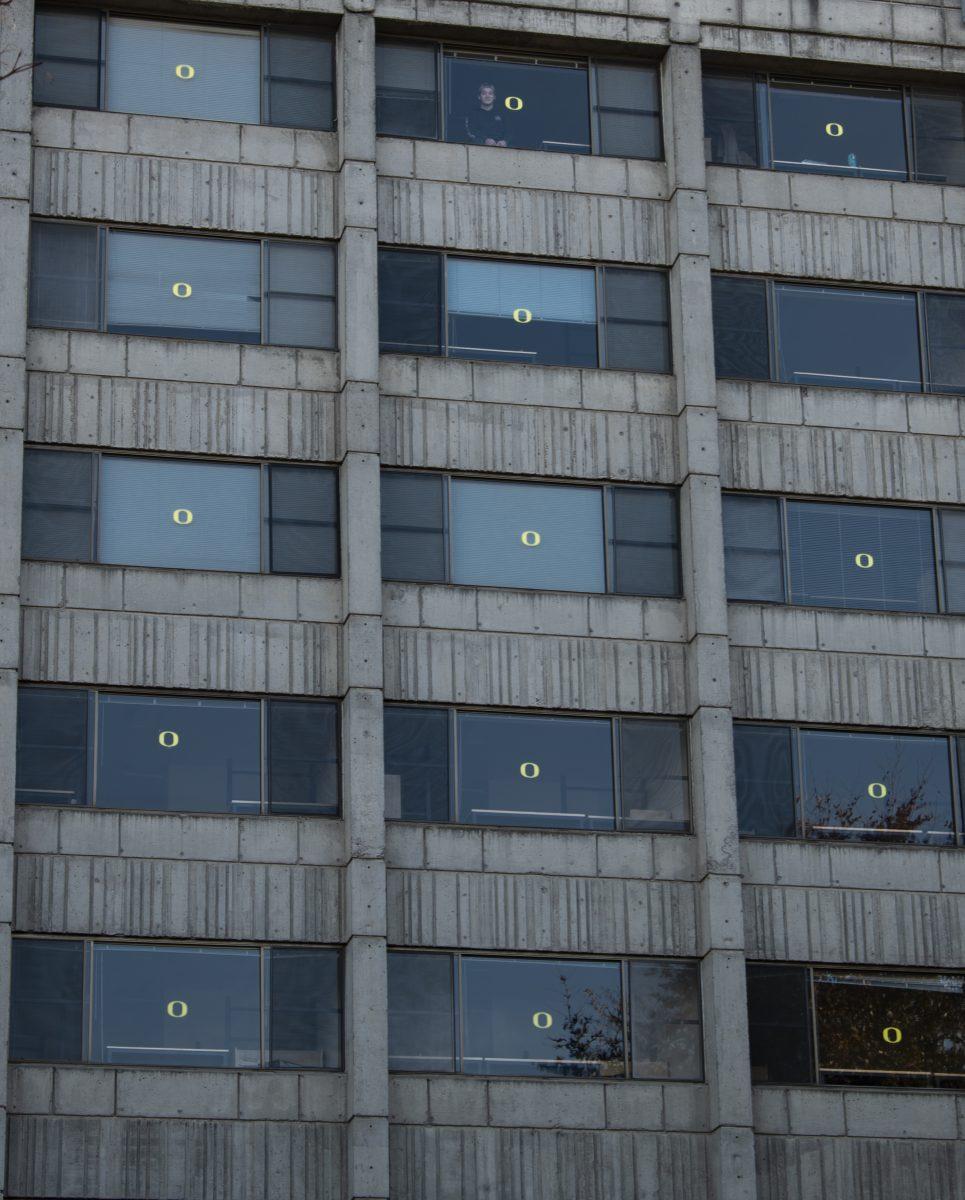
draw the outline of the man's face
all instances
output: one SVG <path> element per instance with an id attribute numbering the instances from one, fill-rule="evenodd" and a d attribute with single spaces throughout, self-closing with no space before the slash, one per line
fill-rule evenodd
<path id="1" fill-rule="evenodd" d="M 491 108 L 494 103 L 495 97 L 495 91 L 493 85 L 483 84 L 479 90 L 479 97 L 481 105 L 485 108 Z"/>

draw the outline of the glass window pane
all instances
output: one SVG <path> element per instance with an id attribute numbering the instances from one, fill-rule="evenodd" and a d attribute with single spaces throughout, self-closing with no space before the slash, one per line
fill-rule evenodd
<path id="1" fill-rule="evenodd" d="M 470 479 L 452 480 L 451 548 L 453 581 L 457 583 L 572 591 L 603 592 L 605 588 L 604 553 L 602 530 L 602 495 L 600 489 L 562 485 L 493 482 Z"/>
<path id="2" fill-rule="evenodd" d="M 260 977 L 260 952 L 256 949 L 94 943 L 93 950 L 93 1012 L 90 1060 L 111 1065 L 132 1065 L 257 1068 L 261 1064 Z"/>
<path id="3" fill-rule="evenodd" d="M 81 806 L 87 805 L 87 740 L 89 693 L 78 689 L 21 687 L 18 692 L 16 762 L 16 802 Z"/>
<path id="4" fill-rule="evenodd" d="M 260 809 L 260 707 L 259 702 L 103 693 L 98 695 L 97 788 L 95 803 L 98 807 L 176 812 L 213 812 L 257 815 Z"/>
<path id="5" fill-rule="evenodd" d="M 447 259 L 448 352 L 451 357 L 508 361 L 527 364 L 551 364 L 590 367 L 598 366 L 596 292 L 596 274 L 593 268 L 556 266 L 477 259 Z"/>
<path id="6" fill-rule="evenodd" d="M 612 502 L 613 592 L 653 596 L 678 596 L 680 591 L 679 532 L 676 494 L 671 490 L 615 487 L 611 491 Z"/>
<path id="7" fill-rule="evenodd" d="M 333 44 L 331 38 L 270 29 L 267 39 L 267 80 L 268 110 L 265 122 L 272 125 L 321 130 L 334 129 L 333 60 Z"/>
<path id="8" fill-rule="evenodd" d="M 785 838 L 794 837 L 797 832 L 795 784 L 792 753 L 792 732 L 788 727 L 747 725 L 736 723 L 733 729 L 737 797 L 740 833 L 744 836 Z"/>
<path id="9" fill-rule="evenodd" d="M 341 1065 L 341 989 L 338 951 L 309 948 L 275 948 L 270 950 L 270 1041 L 269 1066 L 296 1069 L 339 1069 Z"/>
<path id="10" fill-rule="evenodd" d="M 962 1088 L 965 1083 L 965 976 L 878 974 L 838 971 L 815 971 L 814 985 L 820 1082 L 856 1086 L 872 1085 Z"/>
<path id="11" fill-rule="evenodd" d="M 768 380 L 770 375 L 769 328 L 766 282 L 762 280 L 712 275 L 712 296 L 716 376 L 723 378 L 735 378 Z"/>
<path id="12" fill-rule="evenodd" d="M 386 819 L 430 821 L 450 821 L 449 744 L 449 715 L 446 710 L 386 705 L 384 715 L 385 811 Z"/>
<path id="13" fill-rule="evenodd" d="M 438 138 L 437 51 L 435 45 L 389 42 L 376 42 L 376 117 L 378 134 L 423 138 Z"/>
<path id="14" fill-rule="evenodd" d="M 182 338 L 256 343 L 261 340 L 260 247 L 257 242 L 205 237 L 111 231 L 108 241 L 108 289 L 107 324 L 109 332 Z"/>
<path id="15" fill-rule="evenodd" d="M 807 84 L 775 83 L 770 86 L 770 120 L 772 139 L 772 164 L 776 169 L 837 174 L 864 178 L 907 179 L 907 167 L 902 95 L 899 89 L 815 87 Z"/>
<path id="16" fill-rule="evenodd" d="M 617 962 L 582 962 L 570 960 L 465 957 L 461 960 L 463 1017 L 463 1072 L 474 1074 L 570 1078 L 621 1077 L 625 1074 L 622 992 L 620 966 Z"/>
<path id="17" fill-rule="evenodd" d="M 333 246 L 273 241 L 267 245 L 267 342 L 274 344 L 331 349 L 335 344 L 335 255 Z"/>
<path id="18" fill-rule="evenodd" d="M 31 223 L 29 325 L 96 330 L 100 327 L 100 268 L 99 235 L 97 226 L 52 222 L 36 221 Z"/>
<path id="19" fill-rule="evenodd" d="M 804 783 L 805 832 L 808 836 L 865 841 L 881 844 L 921 842 L 936 845 L 953 845 L 955 841 L 948 739 L 943 737 L 897 736 L 880 734 L 803 730 L 800 735 Z"/>
<path id="20" fill-rule="evenodd" d="M 606 830 L 615 828 L 614 805 L 612 726 L 609 719 L 504 715 L 465 712 L 458 714 L 459 818 L 464 823 L 544 828 L 561 828 Z"/>
<path id="21" fill-rule="evenodd" d="M 37 8 L 35 19 L 33 103 L 95 109 L 99 106 L 100 61 L 100 13 L 93 11 Z"/>
<path id="22" fill-rule="evenodd" d="M 442 256 L 433 252 L 378 250 L 379 316 L 380 352 L 437 355 L 441 352 L 442 287 Z"/>
<path id="23" fill-rule="evenodd" d="M 751 1075 L 752 1083 L 812 1083 L 814 1074 L 812 1055 L 808 968 L 799 966 L 748 964 L 747 981 Z"/>
<path id="24" fill-rule="evenodd" d="M 917 181 L 960 185 L 965 183 L 965 100 L 959 95 L 945 95 L 915 91 L 912 97 L 916 176 Z"/>
<path id="25" fill-rule="evenodd" d="M 389 951 L 388 956 L 388 1037 L 389 1071 L 453 1071 L 455 1067 L 452 959 L 450 955 Z"/>
<path id="26" fill-rule="evenodd" d="M 630 961 L 629 966 L 630 1006 L 630 1040 L 634 1078 L 685 1080 L 702 1079 L 702 1038 L 698 968 L 696 963 L 644 961 Z"/>
<path id="27" fill-rule="evenodd" d="M 723 518 L 727 599 L 783 602 L 785 598 L 783 543 L 780 501 L 773 497 L 724 494 L 723 499 Z"/>
<path id="28" fill-rule="evenodd" d="M 925 292 L 924 297 L 928 352 L 928 389 L 933 392 L 960 393 L 965 391 L 965 296 Z"/>
<path id="29" fill-rule="evenodd" d="M 24 454 L 22 537 L 21 553 L 24 559 L 87 561 L 91 560 L 93 456 L 87 453 L 27 449 Z"/>
<path id="30" fill-rule="evenodd" d="M 313 701 L 271 700 L 269 704 L 268 749 L 269 806 L 272 812 L 311 815 L 336 815 L 339 805 L 339 737 L 338 710 L 336 704 Z"/>
<path id="31" fill-rule="evenodd" d="M 611 63 L 597 63 L 595 67 L 596 107 L 599 137 L 599 154 L 660 160 L 663 155 L 659 84 L 657 70 L 653 67 Z"/>
<path id="32" fill-rule="evenodd" d="M 250 123 L 260 122 L 260 42 L 259 31 L 114 17 L 108 20 L 107 49 L 107 108 L 114 111 Z"/>
<path id="33" fill-rule="evenodd" d="M 9 1057 L 13 1061 L 34 1061 L 81 1062 L 83 1050 L 84 944 L 80 941 L 14 938 L 12 944 Z"/>
<path id="34" fill-rule="evenodd" d="M 630 830 L 662 830 L 685 831 L 689 828 L 689 796 L 687 736 L 685 723 L 666 720 L 645 720 L 626 718 L 621 721 L 622 828 Z"/>
<path id="35" fill-rule="evenodd" d="M 900 391 L 921 391 L 922 385 L 919 346 L 917 300 L 914 294 L 776 283 L 775 288 L 778 330 L 778 379 L 799 384 Z"/>
<path id="36" fill-rule="evenodd" d="M 896 611 L 935 612 L 937 605 L 932 519 L 931 511 L 924 509 L 794 501 L 787 504 L 791 593 L 791 602 L 797 604 Z"/>
<path id="37" fill-rule="evenodd" d="M 712 163 L 756 167 L 758 163 L 758 149 L 755 95 L 755 81 L 750 77 L 705 75 L 703 79 L 704 138 L 706 162 Z"/>
<path id="38" fill-rule="evenodd" d="M 671 370 L 670 324 L 666 272 L 606 267 L 604 273 L 606 352 L 605 365 L 610 368 L 665 373 Z"/>
<path id="39" fill-rule="evenodd" d="M 337 477 L 334 470 L 316 467 L 274 466 L 269 467 L 270 507 L 270 558 L 272 571 L 316 575 L 335 575 L 339 573 L 338 550 L 338 510 Z"/>
<path id="40" fill-rule="evenodd" d="M 382 574 L 384 579 L 432 582 L 443 582 L 447 579 L 445 509 L 445 480 L 441 475 L 392 472 L 384 472 L 381 477 L 381 534 Z"/>
<path id="41" fill-rule="evenodd" d="M 965 510 L 942 509 L 940 513 L 941 545 L 945 592 L 945 611 L 952 613 L 965 613 Z"/>
<path id="42" fill-rule="evenodd" d="M 127 457 L 104 457 L 101 463 L 99 504 L 98 559 L 104 563 L 257 572 L 260 567 L 260 467 Z"/>
<path id="43" fill-rule="evenodd" d="M 491 57 L 447 53 L 444 58 L 445 138 L 451 142 L 586 154 L 590 152 L 589 111 L 587 84 L 588 74 L 586 65 L 499 61 Z"/>

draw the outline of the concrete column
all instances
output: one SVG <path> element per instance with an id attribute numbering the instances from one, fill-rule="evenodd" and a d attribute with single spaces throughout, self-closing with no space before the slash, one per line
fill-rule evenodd
<path id="1" fill-rule="evenodd" d="M 724 585 L 722 517 L 710 284 L 709 231 L 703 140 L 700 60 L 697 23 L 675 22 L 663 74 L 668 164 L 670 175 L 671 302 L 677 396 L 684 590 L 688 612 L 688 670 L 693 818 L 697 845 L 700 923 L 697 937 L 701 959 L 706 1077 L 708 1081 L 711 1195 L 717 1200 L 755 1200 L 756 1187 L 743 949 L 743 922 L 736 800 L 734 781 L 726 594 Z"/>

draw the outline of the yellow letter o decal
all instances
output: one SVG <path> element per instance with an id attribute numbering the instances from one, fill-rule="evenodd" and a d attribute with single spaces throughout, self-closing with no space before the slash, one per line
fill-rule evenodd
<path id="1" fill-rule="evenodd" d="M 874 782 L 868 785 L 867 791 L 869 796 L 877 800 L 885 798 L 888 793 L 888 788 L 882 783 L 878 782 Z"/>
<path id="2" fill-rule="evenodd" d="M 549 1029 L 553 1024 L 553 1020 L 552 1015 L 548 1012 L 542 1011 L 533 1013 L 532 1022 L 537 1029 Z"/>
<path id="3" fill-rule="evenodd" d="M 843 125 L 837 122 L 829 122 L 825 127 L 825 131 L 828 136 L 837 138 L 842 136 L 844 132 L 844 128 Z"/>
<path id="4" fill-rule="evenodd" d="M 869 569 L 874 566 L 875 561 L 872 554 L 865 552 L 860 552 L 854 556 L 854 561 L 857 566 L 862 569 Z"/>
<path id="5" fill-rule="evenodd" d="M 895 1044 L 901 1042 L 903 1035 L 901 1029 L 897 1027 L 886 1027 L 882 1032 L 883 1039 L 886 1043 Z"/>
<path id="6" fill-rule="evenodd" d="M 185 1017 L 188 1013 L 188 1006 L 186 1002 L 182 1000 L 173 1000 L 167 1003 L 166 1010 L 168 1016 L 178 1019 Z"/>
<path id="7" fill-rule="evenodd" d="M 525 324 L 530 323 L 533 318 L 532 312 L 526 308 L 521 308 L 514 309 L 513 314 L 513 319 L 516 323 Z"/>
<path id="8" fill-rule="evenodd" d="M 175 75 L 180 79 L 187 80 L 194 78 L 196 71 L 193 65 L 187 64 L 178 64 L 174 70 Z"/>
<path id="9" fill-rule="evenodd" d="M 540 768 L 538 764 L 534 762 L 523 762 L 520 766 L 519 771 L 521 776 L 526 779 L 536 779 L 540 774 Z"/>
<path id="10" fill-rule="evenodd" d="M 158 741 L 161 746 L 165 748 L 175 748 L 179 743 L 179 736 L 177 732 L 172 730 L 164 730 L 159 733 L 158 737 Z"/>
<path id="11" fill-rule="evenodd" d="M 194 518 L 191 510 L 184 508 L 178 508 L 173 511 L 172 516 L 174 522 L 180 525 L 188 525 L 192 523 Z"/>
<path id="12" fill-rule="evenodd" d="M 504 99 L 504 104 L 507 109 L 511 111 L 520 111 L 524 106 L 524 102 L 522 98 L 517 96 L 509 96 Z"/>
<path id="13" fill-rule="evenodd" d="M 178 298 L 187 298 L 191 296 L 193 290 L 190 284 L 183 282 L 177 282 L 172 285 L 172 293 Z"/>
<path id="14" fill-rule="evenodd" d="M 522 532 L 521 537 L 522 543 L 528 547 L 534 547 L 540 545 L 541 541 L 541 536 L 539 532 L 534 530 L 527 530 Z"/>

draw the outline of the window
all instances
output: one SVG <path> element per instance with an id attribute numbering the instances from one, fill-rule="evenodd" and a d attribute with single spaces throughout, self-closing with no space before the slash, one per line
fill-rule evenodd
<path id="1" fill-rule="evenodd" d="M 831 174 L 849 177 L 965 184 L 965 111 L 960 95 L 930 92 L 917 87 L 879 86 L 760 76 L 737 76 L 708 72 L 703 81 L 706 158 L 708 162 L 798 172 Z"/>
<path id="2" fill-rule="evenodd" d="M 53 450 L 28 449 L 24 455 L 23 557 L 186 569 L 336 575 L 339 568 L 337 483 L 334 470 L 321 467 L 227 463 Z"/>
<path id="3" fill-rule="evenodd" d="M 943 1088 L 965 1088 L 965 977 L 953 974 L 921 974 L 783 965 L 751 964 L 747 967 L 752 1078 L 757 1083 L 812 1083 L 867 1087 L 872 1086 Z"/>
<path id="4" fill-rule="evenodd" d="M 36 13 L 34 103 L 152 115 L 330 130 L 334 127 L 333 78 L 333 42 L 330 37 L 275 27 L 239 27 L 126 17 L 94 11 L 39 8 Z"/>
<path id="5" fill-rule="evenodd" d="M 456 358 L 528 364 L 610 368 L 666 373 L 670 371 L 669 312 L 666 271 L 654 269 L 574 266 L 452 256 L 430 251 L 386 249 L 379 250 L 380 349 L 386 353 L 431 354 Z"/>
<path id="6" fill-rule="evenodd" d="M 648 65 L 481 52 L 440 46 L 431 43 L 379 41 L 376 48 L 377 132 L 383 135 L 438 139 L 451 142 L 579 154 L 598 154 L 655 159 L 663 158 L 658 70 Z"/>
<path id="7" fill-rule="evenodd" d="M 739 823 L 742 835 L 859 841 L 884 844 L 954 845 L 961 840 L 960 786 L 955 760 L 956 740 L 949 737 L 806 728 L 738 723 L 734 727 L 734 736 Z"/>
<path id="8" fill-rule="evenodd" d="M 24 803 L 167 812 L 220 813 L 257 816 L 262 812 L 336 816 L 339 806 L 337 705 L 325 701 L 231 699 L 91 691 L 76 688 L 21 686 L 18 697 L 16 800 Z"/>
<path id="9" fill-rule="evenodd" d="M 660 718 L 603 718 L 462 711 L 389 704 L 384 710 L 386 815 L 390 818 L 419 821 L 450 821 L 478 825 L 597 830 L 687 831 L 689 812 L 686 727 L 683 721 Z"/>
<path id="10" fill-rule="evenodd" d="M 486 1076 L 519 1076 L 545 1078 L 624 1078 L 692 1080 L 703 1078 L 698 967 L 693 962 L 637 959 L 614 961 L 486 956 L 390 951 L 388 958 L 389 1025 L 389 1068 L 393 1071 L 445 1071 Z"/>
<path id="11" fill-rule="evenodd" d="M 719 378 L 766 379 L 809 386 L 825 386 L 907 392 L 959 393 L 965 389 L 962 365 L 965 360 L 965 296 L 952 293 L 890 291 L 884 289 L 800 284 L 756 278 L 715 275 L 712 279 L 716 370 Z"/>
<path id="12" fill-rule="evenodd" d="M 313 948 L 150 944 L 15 937 L 13 944 L 11 1021 L 11 1059 L 35 1062 L 73 1062 L 166 1067 L 339 1069 L 341 1065 L 341 982 L 338 950 Z"/>
<path id="13" fill-rule="evenodd" d="M 679 543 L 676 493 L 670 489 L 647 487 L 607 487 L 462 478 L 403 472 L 384 472 L 382 478 L 382 557 L 384 578 L 487 586 L 672 596 L 680 595 Z"/>
<path id="14" fill-rule="evenodd" d="M 766 496 L 727 494 L 723 500 L 726 580 L 728 599 L 779 602 L 810 606 L 900 612 L 961 612 L 965 607 L 965 580 L 957 557 L 964 516 L 959 510 L 827 501 L 795 500 Z"/>
<path id="15" fill-rule="evenodd" d="M 31 232 L 30 325 L 98 330 L 119 334 L 330 349 L 335 343 L 335 248 L 317 243 L 144 232 L 35 220 Z"/>

